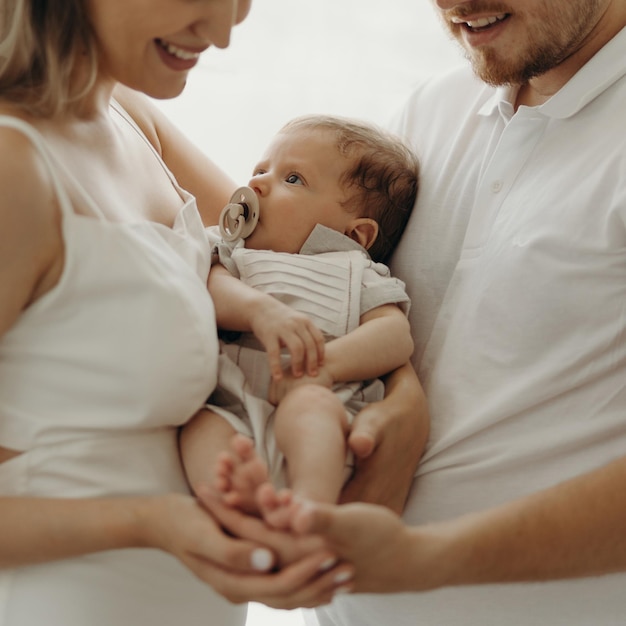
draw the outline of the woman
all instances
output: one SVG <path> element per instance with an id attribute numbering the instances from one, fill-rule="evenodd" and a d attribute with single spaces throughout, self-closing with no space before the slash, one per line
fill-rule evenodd
<path id="1" fill-rule="evenodd" d="M 302 542 L 266 529 L 259 522 L 219 508 L 209 497 L 191 498 L 180 464 L 175 433 L 199 408 L 215 384 L 217 349 L 212 304 L 205 289 L 209 265 L 201 220 L 211 224 L 230 195 L 233 183 L 154 111 L 138 92 L 161 98 L 178 96 L 201 52 L 210 46 L 227 47 L 232 26 L 246 18 L 251 0 L 64 0 L 4 0 L 0 1 L 0 411 L 0 624 L 12 626 L 35 623 L 100 626 L 106 624 L 244 624 L 246 612 L 214 594 L 205 582 L 231 601 L 257 600 L 282 608 L 326 602 L 352 571 L 311 539 Z M 390 421 L 374 406 L 364 424 L 380 447 L 351 489 L 373 500 L 376 493 L 363 491 L 364 482 L 406 437 L 375 426 Z M 395 377 L 390 388 L 412 390 L 397 406 L 406 409 L 416 398 L 409 375 Z M 407 492 L 394 490 L 396 509 Z M 225 535 L 215 517 L 232 532 Z"/>

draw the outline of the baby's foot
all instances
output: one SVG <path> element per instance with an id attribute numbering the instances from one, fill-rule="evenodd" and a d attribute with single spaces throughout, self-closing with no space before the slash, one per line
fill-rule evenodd
<path id="1" fill-rule="evenodd" d="M 222 495 L 223 501 L 230 506 L 237 508 L 247 513 L 259 514 L 259 508 L 255 498 L 258 487 L 269 480 L 267 466 L 255 452 L 253 440 L 238 433 L 231 440 L 231 452 L 224 452 L 218 458 L 216 468 L 216 488 Z"/>
<path id="2" fill-rule="evenodd" d="M 292 520 L 300 506 L 300 502 L 290 489 L 283 489 L 278 492 L 270 482 L 258 486 L 256 500 L 261 515 L 268 525 L 281 530 L 287 530 L 291 529 Z"/>

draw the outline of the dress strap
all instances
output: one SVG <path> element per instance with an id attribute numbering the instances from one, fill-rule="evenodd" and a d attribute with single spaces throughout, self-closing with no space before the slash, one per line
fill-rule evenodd
<path id="1" fill-rule="evenodd" d="M 11 128 L 20 132 L 30 140 L 36 149 L 46 166 L 51 177 L 55 192 L 57 198 L 63 215 L 74 214 L 74 208 L 65 188 L 60 179 L 54 162 L 54 158 L 47 147 L 45 141 L 41 135 L 36 129 L 26 122 L 16 117 L 4 115 L 0 115 L 0 127 Z"/>
<path id="2" fill-rule="evenodd" d="M 187 201 L 191 195 L 188 191 L 181 187 L 176 178 L 164 161 L 162 157 L 137 123 L 132 117 L 121 105 L 118 101 L 112 98 L 110 104 L 111 109 L 127 124 L 129 125 L 148 147 L 154 155 L 157 160 L 170 180 L 173 186 L 183 201 Z"/>

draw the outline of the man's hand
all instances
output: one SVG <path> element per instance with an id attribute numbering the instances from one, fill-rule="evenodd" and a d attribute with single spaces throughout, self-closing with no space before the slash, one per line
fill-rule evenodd
<path id="1" fill-rule="evenodd" d="M 362 410 L 355 418 L 348 441 L 349 446 L 355 456 L 355 474 L 342 492 L 341 503 L 358 501 L 381 504 L 398 513 L 402 512 L 411 486 L 413 477 L 426 443 L 429 430 L 429 416 L 425 397 L 415 373 L 409 363 L 391 374 L 386 381 L 386 396 L 383 401 L 371 404 Z"/>

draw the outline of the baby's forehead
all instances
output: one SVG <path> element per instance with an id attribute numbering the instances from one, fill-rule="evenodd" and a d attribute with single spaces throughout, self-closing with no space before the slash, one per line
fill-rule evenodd
<path id="1" fill-rule="evenodd" d="M 274 142 L 278 142 L 290 144 L 313 143 L 331 148 L 335 147 L 337 143 L 336 133 L 331 129 L 321 126 L 292 126 L 282 129 L 275 135 Z"/>
<path id="2" fill-rule="evenodd" d="M 262 158 L 264 160 L 273 160 L 277 159 L 299 161 L 304 163 L 316 161 L 320 159 L 329 160 L 344 159 L 339 149 L 336 134 L 330 129 L 319 127 L 312 128 L 308 127 L 293 128 L 283 129 L 276 134 L 268 145 Z"/>
<path id="3" fill-rule="evenodd" d="M 319 181 L 331 182 L 341 185 L 345 172 L 352 166 L 353 158 L 348 158 L 341 151 L 338 144 L 336 132 L 331 129 L 320 127 L 298 127 L 283 129 L 274 136 L 261 159 L 257 164 L 257 169 L 263 171 L 273 170 L 278 174 L 283 176 L 292 173 L 302 174 L 308 183 Z"/>

